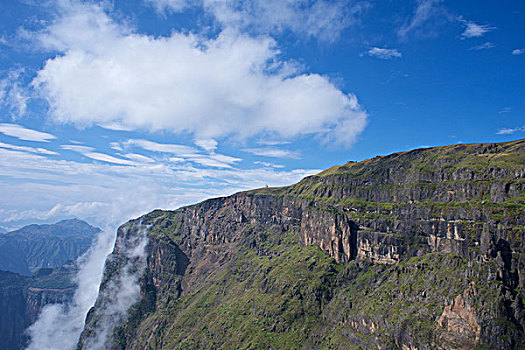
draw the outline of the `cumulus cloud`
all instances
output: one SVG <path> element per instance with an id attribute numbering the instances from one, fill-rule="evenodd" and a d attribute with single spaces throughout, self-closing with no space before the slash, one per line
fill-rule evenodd
<path id="1" fill-rule="evenodd" d="M 382 59 L 387 59 L 398 58 L 402 57 L 402 54 L 396 49 L 390 49 L 384 48 L 374 47 L 367 51 L 367 55 L 375 57 Z"/>
<path id="2" fill-rule="evenodd" d="M 290 70 L 290 64 L 280 58 L 276 42 L 268 36 L 251 37 L 232 30 L 225 30 L 212 39 L 190 34 L 174 33 L 168 37 L 152 37 L 134 33 L 127 26 L 114 22 L 100 6 L 74 3 L 67 6 L 63 14 L 39 36 L 40 42 L 46 48 L 60 52 L 59 56 L 48 60 L 32 84 L 49 103 L 52 120 L 61 123 L 71 123 L 81 127 L 97 124 L 104 125 L 116 124 L 124 128 L 168 131 L 192 134 L 202 148 L 202 140 L 216 140 L 230 136 L 241 139 L 260 134 L 291 138 L 301 135 L 314 134 L 324 140 L 349 147 L 366 125 L 367 115 L 353 94 L 347 94 L 336 88 L 327 78 L 320 75 Z M 207 150 L 214 149 L 210 142 Z"/>
<path id="3" fill-rule="evenodd" d="M 465 23 L 466 27 L 464 31 L 461 35 L 462 39 L 468 38 L 481 37 L 488 32 L 492 31 L 496 29 L 495 27 L 487 26 L 489 25 L 478 24 L 474 22 L 461 20 L 461 21 Z"/>
<path id="4" fill-rule="evenodd" d="M 57 138 L 55 136 L 50 134 L 26 128 L 22 126 L 17 124 L 5 123 L 0 123 L 0 133 L 17 138 L 21 140 L 30 141 L 45 142 L 49 142 L 49 140 Z"/>
<path id="5" fill-rule="evenodd" d="M 515 49 L 512 51 L 512 55 L 518 56 L 523 54 L 525 53 L 525 49 L 521 48 L 522 49 Z"/>

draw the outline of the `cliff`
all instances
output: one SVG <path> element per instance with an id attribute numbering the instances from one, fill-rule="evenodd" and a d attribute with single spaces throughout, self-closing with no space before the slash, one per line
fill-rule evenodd
<path id="1" fill-rule="evenodd" d="M 508 349 L 525 347 L 524 329 L 525 323 L 524 298 L 525 268 L 523 239 L 525 224 L 525 139 L 509 143 L 458 145 L 410 151 L 334 167 L 291 186 L 248 191 L 172 211 L 154 211 L 120 227 L 114 252 L 106 264 L 106 272 L 97 303 L 88 316 L 79 344 L 80 349 L 98 335 L 97 326 L 106 307 L 119 295 L 110 293 L 112 281 L 124 270 L 138 271 L 137 302 L 127 311 L 112 319 L 118 325 L 109 331 L 104 344 L 115 349 L 233 348 L 318 349 L 374 348 L 389 349 L 454 349 L 475 348 Z M 134 249 L 144 243 L 144 255 L 128 255 Z M 147 240 L 139 239 L 144 232 L 147 227 Z"/>
<path id="2" fill-rule="evenodd" d="M 25 332 L 30 325 L 34 323 L 45 305 L 50 304 L 65 303 L 71 300 L 76 286 L 73 281 L 73 277 L 76 273 L 76 269 L 72 267 L 62 267 L 53 269 L 47 268 L 39 270 L 33 276 L 24 276 L 14 273 L 0 270 L 0 348 L 8 350 L 23 349 L 27 345 L 28 337 Z"/>

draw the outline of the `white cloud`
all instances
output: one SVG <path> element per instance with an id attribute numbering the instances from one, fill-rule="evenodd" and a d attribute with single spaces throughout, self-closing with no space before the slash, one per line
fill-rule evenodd
<path id="1" fill-rule="evenodd" d="M 525 49 L 521 48 L 522 49 L 515 49 L 512 51 L 512 55 L 519 56 L 517 55 L 521 55 L 525 53 Z"/>
<path id="2" fill-rule="evenodd" d="M 402 57 L 402 54 L 396 49 L 390 49 L 384 48 L 374 47 L 369 50 L 368 49 L 367 55 L 372 56 L 382 59 L 387 59 L 398 58 Z"/>
<path id="3" fill-rule="evenodd" d="M 95 5 L 80 5 L 75 3 L 39 37 L 43 46 L 60 52 L 60 56 L 48 60 L 32 84 L 49 103 L 53 120 L 60 123 L 72 123 L 81 127 L 97 124 L 104 125 L 115 123 L 124 128 L 143 129 L 154 131 L 164 130 L 176 133 L 190 133 L 198 140 L 220 139 L 231 136 L 241 139 L 256 135 L 275 135 L 282 138 L 292 138 L 300 135 L 315 134 L 323 140 L 349 146 L 366 125 L 367 115 L 354 96 L 340 91 L 327 78 L 317 74 L 290 72 L 289 62 L 281 60 L 274 40 L 266 36 L 250 37 L 233 30 L 225 30 L 215 38 L 203 38 L 189 34 L 174 33 L 168 37 L 151 37 L 130 32 L 128 28 L 111 20 L 101 8 Z"/>
<path id="4" fill-rule="evenodd" d="M 280 158 L 284 158 L 299 159 L 300 157 L 298 153 L 293 151 L 285 150 L 273 147 L 265 147 L 261 148 L 251 148 L 243 149 L 243 151 L 256 155 L 268 157 Z"/>
<path id="5" fill-rule="evenodd" d="M 502 128 L 498 130 L 497 134 L 502 135 L 508 135 L 513 134 L 517 132 L 521 132 L 525 131 L 525 126 L 521 127 L 511 128 Z"/>
<path id="6" fill-rule="evenodd" d="M 5 123 L 0 123 L 0 133 L 10 136 L 15 137 L 21 140 L 30 141 L 44 142 L 48 142 L 52 139 L 57 139 L 54 135 L 26 128 L 22 126 L 17 124 Z"/>
<path id="7" fill-rule="evenodd" d="M 483 44 L 471 47 L 470 50 L 474 50 L 476 51 L 490 49 L 495 47 L 494 43 L 488 42 L 483 43 Z"/>
<path id="8" fill-rule="evenodd" d="M 14 150 L 23 151 L 40 154 L 49 155 L 58 155 L 58 153 L 42 148 L 36 148 L 25 146 L 19 146 L 0 142 L 0 147 Z"/>
<path id="9" fill-rule="evenodd" d="M 481 37 L 486 33 L 494 30 L 497 28 L 486 25 L 478 24 L 474 22 L 461 20 L 466 24 L 466 27 L 464 31 L 461 36 L 462 38 L 466 38 Z"/>

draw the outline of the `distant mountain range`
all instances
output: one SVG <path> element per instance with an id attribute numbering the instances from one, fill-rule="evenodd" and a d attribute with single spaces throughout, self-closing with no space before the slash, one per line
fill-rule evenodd
<path id="1" fill-rule="evenodd" d="M 28 275 L 40 268 L 52 268 L 61 266 L 68 262 L 76 260 L 81 255 L 90 247 L 100 230 L 83 221 L 76 219 L 64 220 L 54 224 L 49 224 L 39 225 L 35 224 L 29 225 L 17 230 L 0 235 L 0 270 L 10 271 L 24 275 Z"/>

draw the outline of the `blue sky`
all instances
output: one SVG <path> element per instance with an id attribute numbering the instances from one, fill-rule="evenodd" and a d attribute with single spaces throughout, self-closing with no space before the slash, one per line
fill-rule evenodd
<path id="1" fill-rule="evenodd" d="M 397 1 L 173 0 L 53 1 L 13 0 L 0 3 L 0 226 L 10 229 L 34 221 L 51 221 L 75 216 L 96 224 L 118 223 L 156 208 L 173 208 L 208 198 L 256 187 L 287 185 L 329 166 L 415 148 L 458 143 L 508 141 L 525 137 L 525 3 L 521 1 L 443 1 L 435 0 Z"/>

